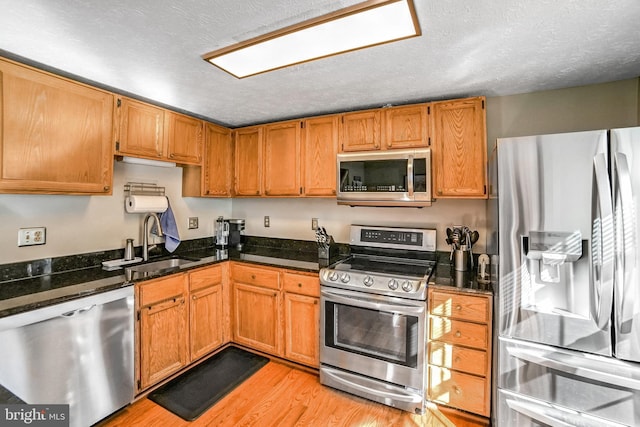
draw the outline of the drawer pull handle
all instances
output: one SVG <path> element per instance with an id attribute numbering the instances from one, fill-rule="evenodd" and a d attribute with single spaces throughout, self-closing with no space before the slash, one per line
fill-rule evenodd
<path id="1" fill-rule="evenodd" d="M 455 334 L 455 336 L 459 338 L 462 335 L 460 331 L 456 331 Z"/>

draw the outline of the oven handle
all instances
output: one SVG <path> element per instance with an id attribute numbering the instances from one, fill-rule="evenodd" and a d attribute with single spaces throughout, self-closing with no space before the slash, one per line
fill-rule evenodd
<path id="1" fill-rule="evenodd" d="M 326 298 L 332 302 L 348 305 L 388 312 L 391 312 L 401 314 L 420 314 L 424 313 L 426 309 L 425 304 L 417 305 L 408 305 L 400 303 L 395 303 L 391 304 L 381 303 L 371 299 L 351 295 L 350 293 L 348 297 L 340 293 L 323 289 L 321 292 L 321 296 Z"/>

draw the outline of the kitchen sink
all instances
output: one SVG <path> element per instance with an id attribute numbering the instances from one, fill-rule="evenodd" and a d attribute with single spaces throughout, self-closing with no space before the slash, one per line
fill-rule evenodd
<path id="1" fill-rule="evenodd" d="M 132 280 L 151 277 L 167 273 L 174 270 L 178 270 L 183 266 L 199 261 L 197 258 L 177 257 L 150 262 L 125 268 L 125 275 L 127 280 Z"/>

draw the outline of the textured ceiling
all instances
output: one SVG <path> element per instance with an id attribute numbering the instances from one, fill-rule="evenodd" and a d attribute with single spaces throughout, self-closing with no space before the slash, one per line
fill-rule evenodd
<path id="1" fill-rule="evenodd" d="M 206 63 L 200 56 L 209 51 L 360 2 L 361 0 L 155 0 L 19 0 L 0 0 L 0 50 L 123 91 L 202 116 L 232 127 L 303 116 L 420 101 L 476 95 L 497 96 L 626 79 L 640 76 L 640 0 L 535 0 L 448 1 L 414 0 L 423 36 L 315 61 L 239 80 Z"/>

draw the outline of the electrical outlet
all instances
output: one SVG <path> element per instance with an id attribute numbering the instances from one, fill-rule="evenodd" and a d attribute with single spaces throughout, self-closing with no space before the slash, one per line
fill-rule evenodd
<path id="1" fill-rule="evenodd" d="M 46 227 L 33 227 L 31 228 L 25 228 L 19 229 L 18 234 L 18 246 L 43 245 L 46 243 Z"/>
<path id="2" fill-rule="evenodd" d="M 198 229 L 199 225 L 199 221 L 198 217 L 189 217 L 188 224 L 188 229 Z"/>
<path id="3" fill-rule="evenodd" d="M 270 227 L 270 217 L 268 216 L 264 216 L 264 227 Z"/>
<path id="4" fill-rule="evenodd" d="M 317 230 L 318 226 L 318 218 L 312 218 L 311 222 L 311 226 L 312 230 Z"/>

